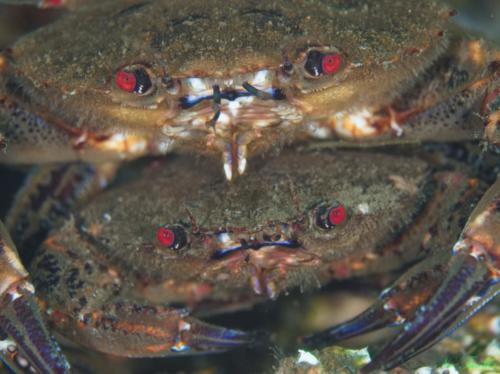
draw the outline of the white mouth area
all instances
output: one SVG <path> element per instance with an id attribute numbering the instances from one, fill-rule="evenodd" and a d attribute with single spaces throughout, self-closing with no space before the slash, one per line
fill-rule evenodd
<path id="1" fill-rule="evenodd" d="M 222 93 L 223 92 L 229 90 L 247 91 L 242 87 L 243 83 L 248 83 L 259 90 L 266 91 L 272 88 L 272 84 L 274 79 L 274 73 L 269 70 L 260 70 L 255 72 L 238 75 L 228 78 L 213 78 L 209 77 L 205 78 L 194 77 L 190 77 L 182 79 L 181 82 L 185 94 L 195 97 L 203 97 L 213 95 L 213 86 L 219 86 Z"/>
<path id="2" fill-rule="evenodd" d="M 336 114 L 334 118 L 335 120 L 335 131 L 341 136 L 347 138 L 360 138 L 373 136 L 376 132 L 376 128 L 371 125 L 374 116 L 372 112 L 367 109 L 363 109 L 355 113 L 347 113 L 341 112 Z"/>

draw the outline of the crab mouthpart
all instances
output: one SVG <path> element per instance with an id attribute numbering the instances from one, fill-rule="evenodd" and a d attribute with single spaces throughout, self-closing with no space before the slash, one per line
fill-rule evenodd
<path id="1" fill-rule="evenodd" d="M 241 104 L 246 103 L 247 105 L 254 100 L 238 100 L 241 98 L 256 97 L 262 100 L 280 100 L 284 99 L 284 94 L 280 89 L 273 86 L 274 74 L 269 70 L 260 70 L 255 73 L 251 73 L 239 75 L 229 78 L 209 78 L 189 77 L 181 80 L 181 84 L 185 89 L 184 91 L 185 95 L 181 97 L 180 104 L 182 109 L 189 109 L 206 100 L 212 101 L 214 113 L 214 117 L 207 123 L 211 126 L 215 126 L 221 114 L 221 101 L 224 100 Z M 239 105 L 230 105 L 229 110 L 234 117 L 237 113 L 234 109 Z"/>
<path id="2" fill-rule="evenodd" d="M 198 137 L 202 134 L 206 135 L 206 148 L 220 152 L 222 156 L 224 173 L 227 180 L 231 180 L 235 177 L 244 173 L 247 166 L 248 146 L 255 141 L 261 143 L 269 140 L 261 134 L 268 129 L 278 133 L 277 126 L 287 126 L 302 121 L 302 115 L 287 102 L 284 92 L 277 84 L 277 73 L 269 69 L 263 69 L 256 71 L 222 78 L 189 76 L 179 79 L 179 88 L 178 105 L 179 113 L 174 123 L 166 119 L 161 131 L 169 138 L 184 141 Z M 250 147 L 250 152 L 254 152 L 256 147 Z"/>
<path id="3" fill-rule="evenodd" d="M 212 254 L 211 259 L 220 259 L 225 256 L 232 253 L 239 251 L 248 250 L 253 250 L 255 251 L 263 248 L 276 246 L 274 247 L 296 248 L 300 246 L 299 242 L 293 239 L 269 240 L 258 240 L 250 238 L 250 240 L 246 240 L 242 239 L 237 242 L 234 241 L 227 232 L 223 232 L 225 233 L 220 233 L 217 237 L 223 246 L 223 247 L 218 249 Z"/>
<path id="4" fill-rule="evenodd" d="M 220 87 L 223 98 L 231 101 L 243 96 L 258 95 L 252 88 L 260 92 L 265 92 L 270 94 L 277 89 L 272 86 L 275 79 L 275 73 L 269 70 L 260 70 L 253 73 L 249 73 L 233 76 L 229 78 L 215 78 L 209 77 L 205 78 L 195 77 L 188 77 L 181 80 L 181 85 L 184 89 L 184 96 L 182 100 L 189 107 L 203 100 L 212 99 L 214 95 L 213 90 L 215 86 Z"/>

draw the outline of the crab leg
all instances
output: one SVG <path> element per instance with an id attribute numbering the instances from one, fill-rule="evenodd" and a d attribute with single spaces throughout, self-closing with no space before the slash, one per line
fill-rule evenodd
<path id="1" fill-rule="evenodd" d="M 424 262 L 418 265 L 396 282 L 394 286 L 382 293 L 378 302 L 362 314 L 347 322 L 305 339 L 305 344 L 320 345 L 327 345 L 340 340 L 394 324 L 403 326 L 403 331 L 388 343 L 377 353 L 372 362 L 363 368 L 363 372 L 370 372 L 377 369 L 391 369 L 430 347 L 456 330 L 496 296 L 500 291 L 500 284 L 498 256 L 500 252 L 500 181 L 497 181 L 485 195 L 473 213 L 451 255 L 444 253 L 436 255 L 428 262 Z"/>
<path id="2" fill-rule="evenodd" d="M 35 299 L 33 285 L 27 280 L 28 274 L 22 265 L 18 257 L 17 252 L 3 225 L 0 221 L 0 268 L 2 276 L 0 283 L 0 358 L 14 373 L 22 373 L 32 370 L 42 373 L 64 373 L 69 372 L 69 366 L 56 343 L 50 336 L 43 322 Z"/>
<path id="3" fill-rule="evenodd" d="M 80 203 L 87 200 L 96 193 L 102 190 L 114 176 L 118 164 L 112 163 L 106 163 L 94 166 L 88 163 L 78 162 L 70 164 L 35 166 L 28 176 L 23 186 L 18 193 L 7 215 L 5 223 L 8 231 L 19 248 L 23 250 L 25 256 L 25 247 L 31 247 L 33 241 L 40 240 L 40 236 L 47 233 L 47 231 L 56 226 L 61 218 L 67 218 L 71 209 Z"/>
<path id="4" fill-rule="evenodd" d="M 2 276 L 0 280 L 1 309 L 0 316 L 0 348 L 3 358 L 12 370 L 23 372 L 31 367 L 40 372 L 67 372 L 69 367 L 56 344 L 51 340 L 40 316 L 34 293 L 34 288 L 28 280 L 28 274 L 22 265 L 8 231 L 10 231 L 26 256 L 26 249 L 31 247 L 31 241 L 40 239 L 40 234 L 49 229 L 62 217 L 66 216 L 72 206 L 102 187 L 102 182 L 114 173 L 114 165 L 104 165 L 97 167 L 82 163 L 76 163 L 71 165 L 51 165 L 34 168 L 17 197 L 7 217 L 6 228 L 2 225 L 0 229 L 0 268 Z"/>
<path id="5" fill-rule="evenodd" d="M 442 256 L 436 256 L 417 265 L 400 278 L 395 285 L 385 290 L 381 293 L 377 302 L 361 314 L 348 321 L 303 339 L 305 344 L 316 347 L 324 347 L 338 341 L 343 340 L 389 326 L 400 326 L 406 319 L 411 318 L 417 306 L 423 299 L 428 300 L 431 294 L 437 290 L 439 284 L 444 281 L 446 270 L 442 265 L 443 261 Z M 420 283 L 426 283 L 425 290 L 420 289 Z"/>
<path id="6" fill-rule="evenodd" d="M 433 297 L 425 303 L 419 306 L 411 319 L 405 320 L 403 324 L 404 331 L 384 347 L 376 356 L 373 361 L 364 368 L 365 373 L 379 368 L 390 369 L 402 363 L 433 345 L 448 335 L 465 322 L 483 306 L 492 299 L 491 295 L 485 298 L 481 297 L 490 287 L 488 275 L 481 263 L 471 256 L 467 255 L 460 255 L 452 259 L 453 265 L 450 269 L 451 273 Z"/>

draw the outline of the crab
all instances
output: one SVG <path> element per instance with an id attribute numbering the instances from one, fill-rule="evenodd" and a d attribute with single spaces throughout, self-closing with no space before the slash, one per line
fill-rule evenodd
<path id="1" fill-rule="evenodd" d="M 207 314 L 242 307 L 277 296 L 299 286 L 304 290 L 315 288 L 331 280 L 391 271 L 416 260 L 426 258 L 423 265 L 406 277 L 421 281 L 409 287 L 400 279 L 386 299 L 394 308 L 376 322 L 384 323 L 393 317 L 393 310 L 411 314 L 394 304 L 404 299 L 428 297 L 429 290 L 446 275 L 447 244 L 459 237 L 463 216 L 467 217 L 486 186 L 462 166 L 450 171 L 415 157 L 394 156 L 367 152 L 300 152 L 293 149 L 273 159 L 253 163 L 250 171 L 229 185 L 213 160 L 197 161 L 189 157 L 177 157 L 161 166 L 146 167 L 141 174 L 99 195 L 83 207 L 75 210 L 60 228 L 51 232 L 35 256 L 29 268 L 33 283 L 43 304 L 49 325 L 54 331 L 91 349 L 129 357 L 164 356 L 179 352 L 210 352 L 250 343 L 252 336 L 235 330 L 207 325 L 196 318 L 197 313 Z"/>
<path id="2" fill-rule="evenodd" d="M 265 5 L 254 2 L 188 1 L 71 1 L 66 3 L 73 10 L 58 21 L 23 38 L 0 53 L 0 162 L 14 164 L 75 163 L 58 166 L 43 166 L 30 179 L 22 194 L 33 197 L 16 202 L 7 220 L 8 230 L 1 229 L 1 261 L 2 330 L 38 371 L 64 371 L 69 369 L 43 324 L 34 299 L 34 291 L 10 237 L 25 251 L 26 238 L 57 224 L 58 217 L 99 190 L 113 174 L 117 162 L 149 155 L 161 155 L 173 150 L 220 156 L 227 181 L 244 174 L 249 161 L 281 149 L 283 145 L 319 139 L 335 144 L 368 145 L 481 140 L 489 150 L 498 151 L 500 143 L 499 85 L 500 55 L 497 48 L 482 39 L 467 36 L 449 21 L 455 12 L 431 0 L 421 1 L 275 1 Z M 494 270 L 495 240 L 486 242 L 481 248 L 486 254 L 480 256 L 478 247 L 467 235 L 455 248 L 451 270 L 464 271 L 458 262 L 471 256 Z M 385 351 L 375 363 L 392 366 L 440 336 L 419 336 L 397 359 Z M 487 231 L 495 238 L 495 210 L 484 206 L 479 221 L 466 225 L 464 234 L 491 225 Z M 416 319 L 428 323 L 444 304 L 410 316 L 394 313 L 399 322 Z M 32 1 L 43 6 L 64 6 L 65 1 Z M 374 310 L 362 320 L 374 327 L 374 317 L 381 309 Z M 15 363 L 16 354 L 3 349 L 5 359 Z M 493 185 L 488 201 L 496 201 L 497 184 Z M 436 297 L 442 294 L 451 280 L 446 278 Z M 41 180 L 55 180 L 38 190 Z M 414 332 L 410 324 L 401 339 Z M 397 300 L 388 293 L 381 300 Z M 330 333 L 334 339 L 346 334 Z M 464 297 L 472 290 L 464 286 Z M 444 317 L 443 324 L 452 323 Z"/>

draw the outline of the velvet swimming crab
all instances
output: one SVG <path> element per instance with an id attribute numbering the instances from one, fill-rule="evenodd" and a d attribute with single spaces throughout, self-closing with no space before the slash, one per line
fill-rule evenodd
<path id="1" fill-rule="evenodd" d="M 451 256 L 449 244 L 459 236 L 464 221 L 485 189 L 484 183 L 473 177 L 464 165 L 451 169 L 448 163 L 443 167 L 418 158 L 363 152 L 304 152 L 288 150 L 278 157 L 253 163 L 246 174 L 229 185 L 213 160 L 197 160 L 187 157 L 170 158 L 164 165 L 145 168 L 141 175 L 99 195 L 83 208 L 75 210 L 60 228 L 51 232 L 32 261 L 29 270 L 51 328 L 66 337 L 92 349 L 130 357 L 164 356 L 181 352 L 210 352 L 250 343 L 252 336 L 238 331 L 207 325 L 195 317 L 198 313 L 216 312 L 251 305 L 300 286 L 305 291 L 331 280 L 391 271 L 419 259 L 425 259 L 382 294 L 380 302 L 358 319 L 307 340 L 307 344 L 320 345 L 330 342 L 324 336 L 340 338 L 393 323 L 421 323 L 417 317 L 423 306 L 437 298 L 438 305 L 429 308 L 434 315 L 425 322 L 437 327 L 435 336 L 418 338 L 415 343 L 418 352 L 422 344 L 432 344 L 460 322 L 456 315 L 448 315 L 439 309 L 450 305 L 440 298 L 451 296 L 457 310 L 466 314 L 488 299 L 480 297 L 461 306 L 463 294 L 471 298 L 480 288 L 489 289 L 485 264 L 474 258 L 466 259 L 463 255 Z M 489 198 L 480 209 L 484 220 L 480 226 L 485 233 L 475 234 L 474 243 L 496 235 L 498 190 L 493 188 L 497 200 Z M 370 368 L 380 365 L 391 367 L 400 362 L 389 350 L 373 361 Z M 477 271 L 473 285 L 462 285 L 464 272 Z M 405 358 L 416 352 L 407 350 Z"/>
<path id="2" fill-rule="evenodd" d="M 114 173 L 106 163 L 177 150 L 221 155 L 224 173 L 229 180 L 244 173 L 250 157 L 293 143 L 319 138 L 366 144 L 386 144 L 407 142 L 483 140 L 491 150 L 499 150 L 499 51 L 485 41 L 467 36 L 449 22 L 454 13 L 433 1 L 345 1 L 337 0 L 259 2 L 181 1 L 157 1 L 67 1 L 73 11 L 55 23 L 23 38 L 0 54 L 0 162 L 19 164 L 85 161 L 96 165 L 97 172 L 89 166 L 42 167 L 29 179 L 32 186 L 46 180 L 42 194 L 39 187 L 26 186 L 29 204 L 16 203 L 6 223 L 12 236 L 23 250 L 22 237 L 37 231 L 40 225 L 49 228 L 60 214 L 101 187 L 104 176 Z M 493 202 L 499 200 L 497 183 L 492 189 L 482 210 L 467 227 L 448 267 L 453 270 L 447 278 L 434 278 L 443 287 L 424 299 L 412 288 L 401 287 L 382 295 L 382 303 L 342 330 L 328 333 L 334 339 L 392 322 L 407 322 L 398 356 L 391 354 L 392 345 L 375 362 L 383 366 L 392 366 L 438 339 L 456 321 L 466 318 L 447 311 L 467 313 L 490 296 L 489 280 L 464 282 L 463 292 L 449 296 L 448 287 L 456 287 L 457 276 L 469 272 L 476 281 L 487 266 L 492 282 L 496 278 L 495 235 L 498 219 Z M 2 334 L 38 371 L 63 371 L 67 368 L 42 323 L 33 300 L 34 291 L 6 230 L 2 230 Z M 424 307 L 402 311 L 394 307 L 402 293 Z M 2 352 L 8 361 L 16 356 L 4 343 Z M 472 240 L 470 232 L 485 229 L 477 235 L 490 241 Z M 64 1 L 40 1 L 45 5 L 64 5 Z M 433 331 L 416 333 L 420 327 Z M 46 202 L 47 191 L 54 191 Z"/>

